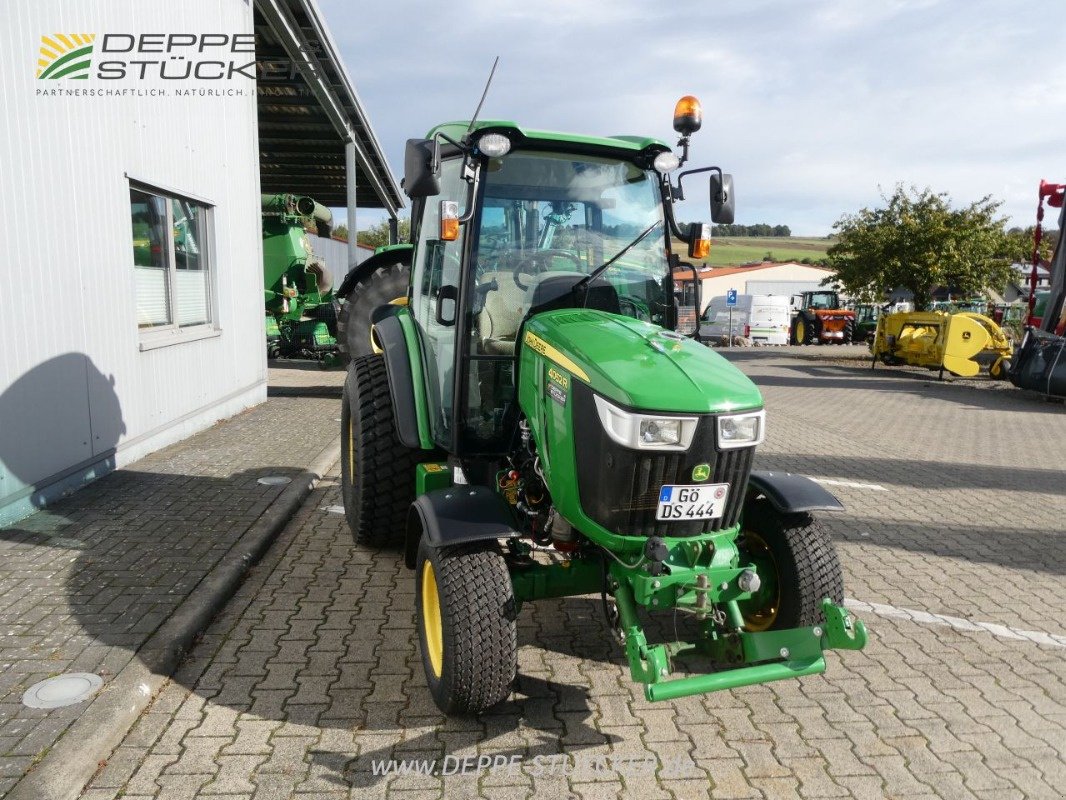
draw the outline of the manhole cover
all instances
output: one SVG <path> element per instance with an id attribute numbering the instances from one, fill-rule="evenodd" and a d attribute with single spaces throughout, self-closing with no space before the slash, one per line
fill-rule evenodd
<path id="1" fill-rule="evenodd" d="M 291 482 L 291 478 L 283 476 L 267 476 L 258 479 L 258 483 L 263 485 L 272 486 L 284 485 Z"/>
<path id="2" fill-rule="evenodd" d="M 87 699 L 103 685 L 101 676 L 89 673 L 69 673 L 44 680 L 29 688 L 23 695 L 23 702 L 27 707 L 42 709 L 52 709 L 79 703 Z"/>

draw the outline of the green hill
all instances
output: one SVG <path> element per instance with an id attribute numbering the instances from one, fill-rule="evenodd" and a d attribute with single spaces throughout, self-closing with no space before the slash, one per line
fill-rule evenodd
<path id="1" fill-rule="evenodd" d="M 736 266 L 744 264 L 769 260 L 776 261 L 801 261 L 806 258 L 816 261 L 826 258 L 827 248 L 833 243 L 831 239 L 823 238 L 788 237 L 717 237 L 712 240 L 710 257 L 705 263 L 710 266 Z M 676 251 L 686 260 L 687 247 L 679 242 L 675 242 Z"/>

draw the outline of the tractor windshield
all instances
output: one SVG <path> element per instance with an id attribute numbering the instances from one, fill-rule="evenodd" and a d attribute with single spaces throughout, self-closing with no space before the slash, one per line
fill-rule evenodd
<path id="1" fill-rule="evenodd" d="M 669 275 L 659 175 L 622 159 L 564 153 L 518 151 L 488 162 L 482 173 L 483 191 L 472 270 L 473 284 L 468 350 L 476 365 L 471 371 L 466 400 L 466 422 L 463 433 L 468 446 L 476 450 L 497 449 L 507 442 L 510 429 L 506 421 L 515 401 L 512 375 L 517 333 L 529 310 L 569 293 L 575 284 L 614 258 L 612 265 L 589 284 L 586 306 L 663 325 L 665 321 L 664 279 Z"/>
<path id="2" fill-rule="evenodd" d="M 836 292 L 811 292 L 808 307 L 812 309 L 836 309 L 838 306 L 838 300 Z"/>
<path id="3" fill-rule="evenodd" d="M 663 220 L 658 175 L 624 160 L 571 154 L 517 152 L 489 162 L 486 172 L 474 277 L 485 300 L 483 307 L 491 317 L 495 306 L 502 305 L 517 315 L 516 324 L 545 291 L 539 285 L 550 282 L 556 285 L 585 276 L 620 253 L 650 226 Z M 600 308 L 662 324 L 664 307 L 662 293 L 663 279 L 668 273 L 662 226 L 626 251 L 595 284 L 613 288 L 601 294 Z M 493 323 L 488 347 L 512 353 L 517 324 L 500 327 L 493 318 L 484 321 Z"/>

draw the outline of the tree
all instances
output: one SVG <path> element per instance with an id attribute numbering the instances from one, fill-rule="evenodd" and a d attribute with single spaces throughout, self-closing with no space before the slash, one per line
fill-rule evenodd
<path id="1" fill-rule="evenodd" d="M 836 273 L 835 279 L 848 294 L 868 300 L 878 300 L 897 287 L 909 289 L 913 293 L 915 309 L 924 310 L 930 306 L 934 290 L 941 286 L 963 295 L 979 294 L 989 287 L 1000 290 L 1010 278 L 1011 246 L 1004 228 L 1004 219 L 995 216 L 1001 204 L 987 196 L 963 208 L 953 209 L 948 194 L 898 186 L 890 197 L 882 197 L 886 207 L 872 209 L 864 208 L 856 214 L 845 214 L 833 225 L 838 240 L 828 249 L 829 265 Z"/>
<path id="2" fill-rule="evenodd" d="M 358 231 L 357 240 L 361 244 L 376 248 L 389 244 L 389 220 L 382 221 L 363 230 Z M 402 217 L 398 220 L 399 236 L 399 242 L 408 241 L 410 236 L 410 218 Z"/>
<path id="3" fill-rule="evenodd" d="M 341 224 L 334 229 L 332 233 L 332 237 L 340 240 L 347 241 L 348 237 L 348 230 L 347 225 Z"/>
<path id="4" fill-rule="evenodd" d="M 1012 227 L 1006 233 L 1008 245 L 1007 255 L 1016 263 L 1031 265 L 1034 240 L 1034 226 L 1030 226 L 1024 229 L 1019 227 Z M 1054 251 L 1057 238 L 1057 231 L 1045 229 L 1042 232 L 1042 237 L 1040 245 L 1040 260 L 1049 261 Z"/>

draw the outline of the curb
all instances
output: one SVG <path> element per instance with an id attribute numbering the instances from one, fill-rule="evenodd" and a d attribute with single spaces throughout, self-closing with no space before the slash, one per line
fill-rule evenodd
<path id="1" fill-rule="evenodd" d="M 340 441 L 338 437 L 320 453 L 309 467 L 300 472 L 149 639 L 133 656 L 129 663 L 110 681 L 42 759 L 6 795 L 7 800 L 76 800 L 107 758 L 122 741 L 189 650 L 197 634 L 204 630 L 237 590 L 249 569 L 257 563 L 320 481 L 340 459 Z"/>

